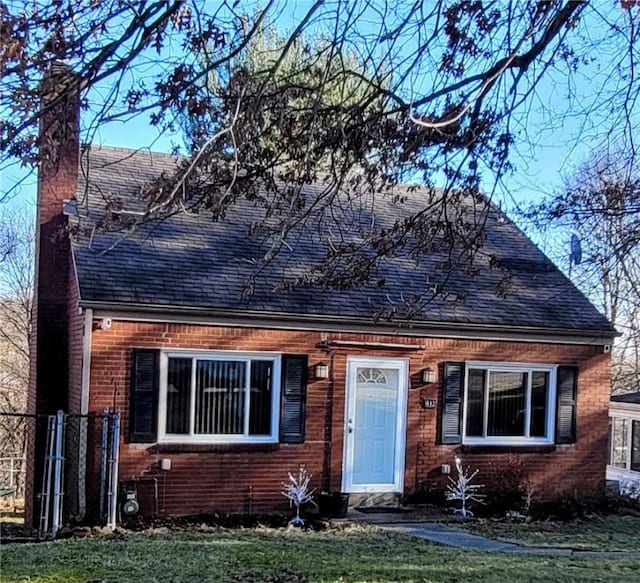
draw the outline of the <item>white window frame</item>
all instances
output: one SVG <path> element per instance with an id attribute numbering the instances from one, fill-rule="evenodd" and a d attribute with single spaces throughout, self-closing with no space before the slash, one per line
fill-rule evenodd
<path id="1" fill-rule="evenodd" d="M 614 418 L 624 420 L 627 422 L 626 433 L 626 458 L 625 467 L 623 468 L 607 463 L 607 469 L 613 472 L 626 473 L 637 478 L 640 477 L 640 471 L 631 469 L 632 449 L 633 425 L 633 421 L 640 423 L 640 416 L 630 413 L 615 411 L 610 411 L 609 417 L 612 421 Z M 613 450 L 614 446 L 613 439 L 611 439 L 608 455 L 608 459 L 613 459 Z"/>
<path id="2" fill-rule="evenodd" d="M 160 359 L 160 379 L 158 413 L 158 443 L 217 444 L 242 443 L 277 443 L 279 439 L 281 362 L 281 353 L 263 352 L 209 351 L 182 349 L 161 350 Z M 271 417 L 271 435 L 203 434 L 167 434 L 166 429 L 168 365 L 169 358 L 190 358 L 194 360 L 241 361 L 248 363 L 252 360 L 261 360 L 273 362 Z M 195 366 L 192 366 L 192 370 L 189 429 L 192 433 L 194 427 L 195 411 Z M 250 399 L 245 399 L 245 428 L 248 422 Z M 247 378 L 250 379 L 249 368 Z"/>
<path id="3" fill-rule="evenodd" d="M 467 361 L 465 367 L 463 414 L 463 444 L 474 445 L 546 445 L 553 444 L 555 440 L 556 398 L 557 390 L 557 365 L 551 365 L 523 363 L 513 363 L 482 361 Z M 528 373 L 528 380 L 526 390 L 526 399 L 527 407 L 525 423 L 525 428 L 528 433 L 530 426 L 530 402 L 532 379 L 532 372 L 545 372 L 549 374 L 549 384 L 547 398 L 547 417 L 546 421 L 547 433 L 546 437 L 504 436 L 486 436 L 488 415 L 488 385 L 490 372 L 509 372 Z M 482 369 L 486 371 L 485 379 L 484 420 L 483 425 L 485 436 L 466 436 L 467 426 L 468 381 L 470 369 Z"/>

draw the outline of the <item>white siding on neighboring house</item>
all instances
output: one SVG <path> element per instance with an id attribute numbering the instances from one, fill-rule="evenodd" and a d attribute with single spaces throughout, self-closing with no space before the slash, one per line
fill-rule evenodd
<path id="1" fill-rule="evenodd" d="M 623 402 L 612 400 L 610 409 L 609 438 L 609 449 L 607 469 L 607 480 L 614 481 L 618 483 L 621 494 L 629 495 L 635 498 L 640 498 L 640 402 Z"/>

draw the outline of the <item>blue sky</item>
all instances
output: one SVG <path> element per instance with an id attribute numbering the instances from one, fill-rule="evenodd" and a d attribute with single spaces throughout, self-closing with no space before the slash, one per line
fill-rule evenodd
<path id="1" fill-rule="evenodd" d="M 507 211 L 560 189 L 562 185 L 562 175 L 586 158 L 591 151 L 602 147 L 606 138 L 598 134 L 598 129 L 611 122 L 599 112 L 588 117 L 589 127 L 584 127 L 585 116 L 572 115 L 576 110 L 576 106 L 581 107 L 592 99 L 594 87 L 601 85 L 611 76 L 611 72 L 586 65 L 573 76 L 570 89 L 561 71 L 552 71 L 538 88 L 537 97 L 533 100 L 525 121 L 515 128 L 517 133 L 516 146 L 512 160 L 516 169 L 515 173 L 502 177 L 495 197 Z M 136 148 L 148 147 L 153 142 L 153 150 L 168 151 L 175 142 L 181 143 L 181 135 L 158 135 L 157 130 L 149 124 L 146 116 L 140 116 L 125 123 L 115 122 L 99 128 L 94 137 L 95 143 Z M 25 180 L 12 204 L 34 203 L 35 198 L 35 178 L 31 176 Z M 307 2 L 288 3 L 278 21 L 287 29 L 287 22 L 295 21 L 308 6 Z M 18 180 L 23 179 L 24 173 L 14 167 L 2 175 L 2 188 L 5 192 Z M 485 191 L 493 187 L 493 176 L 486 175 L 485 180 Z M 89 101 L 100 99 L 100 90 L 95 90 L 89 97 Z"/>

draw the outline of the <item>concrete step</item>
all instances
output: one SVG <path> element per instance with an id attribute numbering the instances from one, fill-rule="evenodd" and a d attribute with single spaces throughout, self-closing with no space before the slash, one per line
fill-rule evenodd
<path id="1" fill-rule="evenodd" d="M 402 494 L 398 493 L 351 493 L 349 499 L 349 508 L 366 507 L 374 507 L 391 508 L 401 506 L 401 500 Z"/>

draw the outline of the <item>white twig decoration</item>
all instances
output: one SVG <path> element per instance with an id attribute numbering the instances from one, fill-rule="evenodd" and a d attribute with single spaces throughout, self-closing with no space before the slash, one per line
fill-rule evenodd
<path id="1" fill-rule="evenodd" d="M 459 514 L 466 518 L 466 517 L 475 515 L 467 508 L 467 502 L 474 502 L 481 503 L 485 495 L 477 493 L 479 489 L 484 488 L 484 484 L 473 484 L 471 483 L 480 470 L 476 470 L 471 474 L 469 467 L 463 468 L 460 457 L 456 457 L 455 462 L 457 474 L 455 478 L 449 477 L 450 484 L 447 485 L 447 491 L 446 496 L 447 500 L 460 500 L 462 504 L 461 508 L 454 510 L 454 514 Z"/>
<path id="2" fill-rule="evenodd" d="M 282 484 L 282 493 L 289 501 L 291 505 L 295 505 L 296 509 L 296 515 L 289 523 L 289 525 L 300 526 L 304 526 L 304 521 L 300 516 L 300 507 L 307 502 L 313 502 L 312 498 L 315 488 L 310 490 L 310 482 L 312 475 L 308 473 L 305 468 L 301 465 L 297 476 L 292 475 L 292 473 L 287 474 L 289 481 Z"/>

